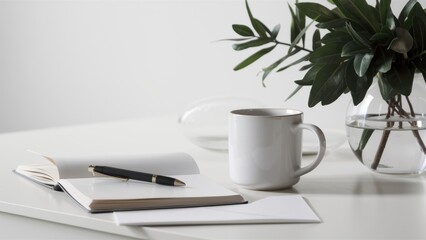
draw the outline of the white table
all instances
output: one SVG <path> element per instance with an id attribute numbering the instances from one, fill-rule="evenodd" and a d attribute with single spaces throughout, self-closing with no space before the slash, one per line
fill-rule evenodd
<path id="1" fill-rule="evenodd" d="M 424 174 L 420 176 L 396 176 L 376 174 L 368 170 L 358 162 L 347 146 L 328 153 L 320 166 L 311 173 L 303 177 L 299 183 L 291 189 L 271 192 L 245 190 L 232 184 L 228 176 L 227 154 L 204 150 L 189 143 L 183 136 L 175 118 L 171 117 L 157 117 L 117 122 L 0 134 L 0 190 L 0 239 L 121 239 L 125 236 L 152 239 L 380 239 L 426 239 L 426 179 Z M 250 201 L 262 198 L 266 196 L 299 193 L 305 198 L 324 222 L 317 224 L 271 224 L 149 227 L 120 227 L 115 225 L 111 214 L 90 214 L 85 212 L 63 193 L 46 189 L 16 175 L 11 172 L 19 164 L 43 161 L 26 152 L 26 148 L 52 155 L 87 154 L 149 153 L 171 151 L 183 151 L 193 155 L 200 167 L 201 172 L 227 187 L 242 194 Z"/>

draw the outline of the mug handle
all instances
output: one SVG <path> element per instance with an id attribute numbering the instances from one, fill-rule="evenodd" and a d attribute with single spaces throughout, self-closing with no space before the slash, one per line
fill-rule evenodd
<path id="1" fill-rule="evenodd" d="M 303 130 L 304 129 L 309 130 L 317 135 L 319 142 L 319 147 L 318 152 L 314 161 L 305 167 L 298 169 L 295 173 L 295 177 L 299 177 L 311 171 L 317 167 L 323 158 L 325 154 L 326 148 L 326 140 L 324 135 L 321 129 L 316 126 L 312 124 L 303 123 L 299 123 L 296 128 L 299 129 Z"/>

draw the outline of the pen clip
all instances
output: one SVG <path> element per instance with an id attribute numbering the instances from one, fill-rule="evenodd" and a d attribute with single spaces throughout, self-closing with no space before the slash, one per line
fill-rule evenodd
<path id="1" fill-rule="evenodd" d="M 88 171 L 92 173 L 94 175 L 92 176 L 99 177 L 107 177 L 116 178 L 127 182 L 128 180 L 129 182 L 129 178 L 123 178 L 115 176 L 113 176 L 105 174 L 100 173 L 95 171 L 95 166 L 91 165 L 88 167 Z"/>

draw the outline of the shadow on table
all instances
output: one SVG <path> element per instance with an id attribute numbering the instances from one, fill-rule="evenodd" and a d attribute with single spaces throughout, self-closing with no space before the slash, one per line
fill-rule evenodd
<path id="1" fill-rule="evenodd" d="M 391 194 L 395 195 L 401 194 L 422 195 L 426 193 L 426 176 L 425 174 L 414 176 L 400 176 L 384 175 L 372 173 L 373 174 L 361 174 L 355 178 L 354 177 L 346 178 L 342 176 L 316 178 L 302 179 L 293 188 L 279 191 L 278 192 L 308 194 L 344 194 L 342 195 L 351 194 L 359 195 L 382 194 L 382 195 Z"/>

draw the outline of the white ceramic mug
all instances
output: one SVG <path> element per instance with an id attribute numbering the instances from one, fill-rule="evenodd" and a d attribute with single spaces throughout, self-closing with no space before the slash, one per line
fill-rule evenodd
<path id="1" fill-rule="evenodd" d="M 231 111 L 230 115 L 229 130 L 229 145 L 230 175 L 233 182 L 246 188 L 260 190 L 270 190 L 287 188 L 292 186 L 298 182 L 300 177 L 316 168 L 322 159 L 326 149 L 326 141 L 323 132 L 316 126 L 311 124 L 303 123 L 303 112 L 297 110 L 285 109 L 264 109 L 242 109 Z M 302 129 L 310 130 L 317 135 L 319 142 L 319 146 L 315 161 L 304 167 L 301 167 L 302 145 Z"/>

